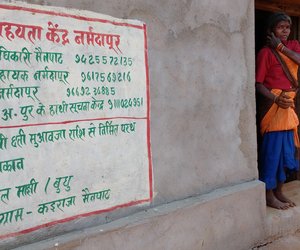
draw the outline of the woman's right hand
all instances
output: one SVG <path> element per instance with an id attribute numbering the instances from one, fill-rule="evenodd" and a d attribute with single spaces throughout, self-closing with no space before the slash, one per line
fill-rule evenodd
<path id="1" fill-rule="evenodd" d="M 275 36 L 273 32 L 271 32 L 271 34 L 267 36 L 267 42 L 268 46 L 269 46 L 274 49 L 276 49 L 279 44 L 280 42 L 281 44 L 281 40 L 277 37 Z"/>

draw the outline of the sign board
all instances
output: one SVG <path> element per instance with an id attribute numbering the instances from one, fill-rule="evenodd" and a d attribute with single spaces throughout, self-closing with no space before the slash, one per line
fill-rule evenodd
<path id="1" fill-rule="evenodd" d="M 23 5 L 0 4 L 0 153 L 0 239 L 11 237 L 55 224 L 69 221 L 77 218 L 110 211 L 119 208 L 150 202 L 153 196 L 150 139 L 149 83 L 147 57 L 146 27 L 143 22 L 131 20 L 122 20 L 94 13 L 57 8 L 51 8 Z"/>

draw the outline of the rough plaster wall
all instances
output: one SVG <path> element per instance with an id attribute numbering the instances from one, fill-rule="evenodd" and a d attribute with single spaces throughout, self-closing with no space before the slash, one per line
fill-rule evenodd
<path id="1" fill-rule="evenodd" d="M 147 212 L 141 212 L 137 213 L 133 216 L 126 217 L 114 222 L 104 225 L 50 239 L 39 243 L 18 248 L 15 250 L 31 250 L 35 249 L 42 250 L 97 250 L 101 249 L 110 250 L 210 250 L 248 250 L 253 248 L 251 247 L 264 238 L 266 231 L 264 225 L 265 212 L 264 189 L 264 183 L 257 181 L 253 181 L 213 191 L 208 194 L 189 198 L 160 206 Z M 280 224 L 277 219 L 276 223 Z"/>
<path id="2" fill-rule="evenodd" d="M 44 5 L 58 6 L 90 10 L 122 18 L 138 19 L 146 22 L 148 29 L 149 62 L 151 91 L 151 130 L 155 191 L 156 196 L 154 203 L 162 203 L 201 193 L 205 193 L 218 187 L 225 186 L 257 178 L 256 163 L 255 110 L 253 82 L 254 60 L 254 38 L 253 34 L 254 18 L 254 6 L 253 1 L 227 0 L 221 1 L 199 0 L 169 0 L 161 1 L 131 0 L 95 1 L 63 0 L 41 1 L 34 0 L 25 2 Z"/>
<path id="3" fill-rule="evenodd" d="M 254 0 L 212 0 L 114 0 L 107 1 L 91 0 L 59 0 L 43 1 L 33 0 L 22 2 L 89 10 L 122 18 L 137 19 L 146 22 L 148 31 L 148 43 L 151 96 L 151 132 L 155 195 L 153 205 L 169 202 L 190 196 L 206 193 L 218 187 L 228 186 L 257 178 L 256 159 L 256 143 L 254 85 Z"/>

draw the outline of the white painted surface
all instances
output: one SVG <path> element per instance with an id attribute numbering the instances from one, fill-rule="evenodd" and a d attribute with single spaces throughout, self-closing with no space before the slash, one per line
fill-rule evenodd
<path id="1" fill-rule="evenodd" d="M 151 163 L 149 133 L 149 122 L 146 67 L 145 30 L 144 22 L 122 20 L 98 14 L 64 9 L 52 9 L 26 5 L 22 8 L 1 6 L 1 35 L 0 104 L 1 108 L 0 131 L 2 137 L 0 155 L 0 232 L 3 238 L 15 235 L 24 230 L 33 231 L 43 227 L 72 220 L 76 218 L 151 201 Z M 50 30 L 57 27 L 56 33 L 51 41 Z M 17 96 L 17 91 L 24 91 L 24 97 Z M 31 98 L 25 93 L 31 86 Z M 122 107 L 116 106 L 116 100 L 121 100 Z M 12 55 L 18 55 L 20 59 L 12 60 Z M 50 53 L 47 61 L 45 58 L 45 52 Z M 53 53 L 58 53 L 56 60 L 49 60 L 55 57 Z M 44 106 L 44 112 L 39 112 L 40 106 Z M 20 163 L 13 168 L 13 161 Z M 16 70 L 22 70 L 19 78 Z M 11 111 L 6 115 L 5 110 Z"/>

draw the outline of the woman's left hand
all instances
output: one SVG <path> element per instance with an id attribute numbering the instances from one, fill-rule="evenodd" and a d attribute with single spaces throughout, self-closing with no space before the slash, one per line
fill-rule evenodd
<path id="1" fill-rule="evenodd" d="M 269 46 L 274 49 L 276 49 L 279 43 L 281 43 L 281 40 L 277 37 L 275 36 L 273 32 L 272 31 L 271 35 L 268 35 L 267 38 L 268 39 L 267 42 L 268 46 Z"/>
<path id="2" fill-rule="evenodd" d="M 290 107 L 295 107 L 294 102 L 294 100 L 289 96 L 284 93 L 286 92 L 281 92 L 281 94 L 275 99 L 275 103 L 280 107 L 284 109 L 286 109 Z"/>

